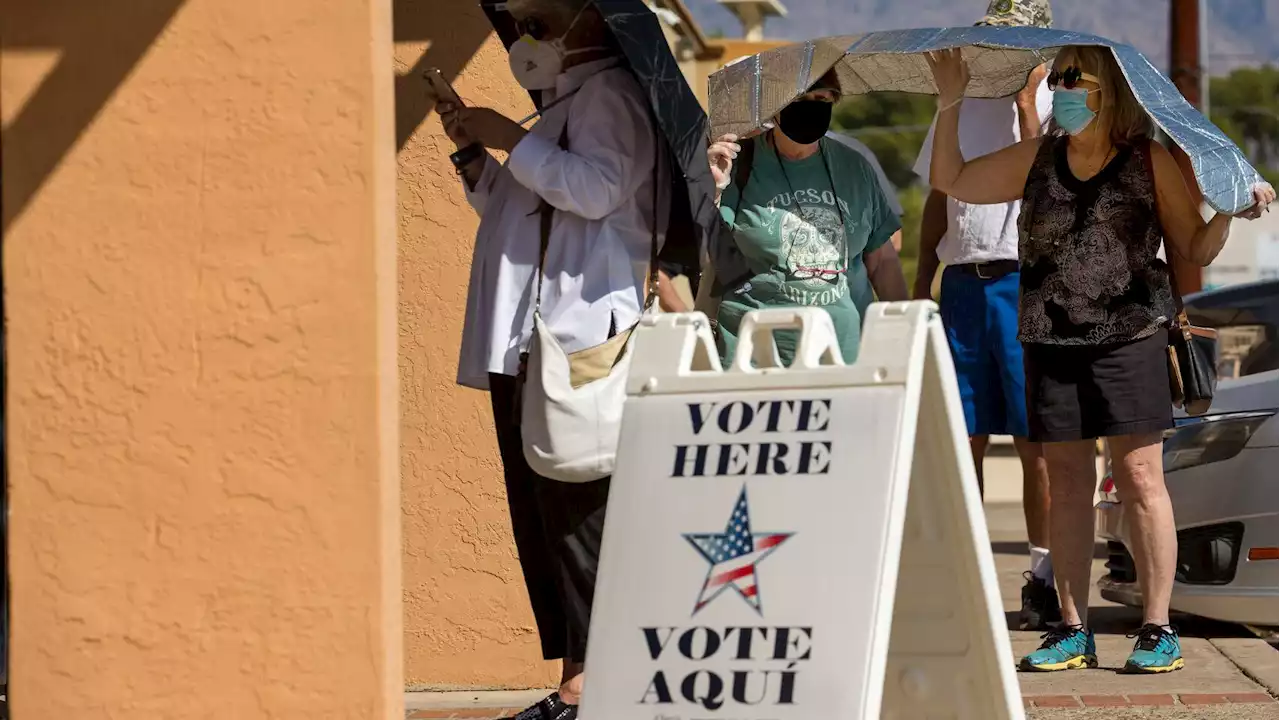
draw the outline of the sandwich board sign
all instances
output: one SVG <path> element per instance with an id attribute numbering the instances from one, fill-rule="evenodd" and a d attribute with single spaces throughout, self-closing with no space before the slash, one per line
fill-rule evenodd
<path id="1" fill-rule="evenodd" d="M 707 320 L 700 312 L 647 317 L 638 329 L 596 585 L 581 715 L 592 720 L 834 720 L 956 718 L 995 720 L 1024 717 L 949 349 L 932 302 L 874 304 L 868 310 L 858 362 L 844 365 L 829 316 L 818 308 L 770 309 L 747 314 L 730 368 L 721 369 Z M 778 362 L 773 332 L 798 331 L 796 358 L 788 368 Z"/>

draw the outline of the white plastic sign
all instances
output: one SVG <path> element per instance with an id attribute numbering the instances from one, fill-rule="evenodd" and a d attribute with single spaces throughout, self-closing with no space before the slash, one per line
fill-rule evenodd
<path id="1" fill-rule="evenodd" d="M 846 720 L 941 717 L 992 720 L 1023 717 L 981 504 L 972 468 L 949 350 L 932 302 L 871 305 L 857 364 L 843 365 L 829 315 L 813 308 L 758 311 L 745 317 L 731 368 L 721 371 L 706 318 L 700 313 L 651 316 L 638 330 L 595 595 L 581 716 L 592 720 Z M 779 364 L 772 333 L 783 328 L 799 332 L 796 358 L 789 368 Z"/>

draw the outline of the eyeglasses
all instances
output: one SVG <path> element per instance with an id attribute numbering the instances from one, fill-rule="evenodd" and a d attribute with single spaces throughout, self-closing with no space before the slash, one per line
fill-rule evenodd
<path id="1" fill-rule="evenodd" d="M 519 35 L 527 35 L 536 40 L 543 40 L 548 31 L 544 22 L 536 17 L 529 17 L 518 21 L 516 25 Z"/>
<path id="2" fill-rule="evenodd" d="M 1092 82 L 1101 86 L 1099 78 L 1091 74 L 1082 72 L 1080 69 L 1074 66 L 1069 66 L 1062 71 L 1054 70 L 1049 73 L 1047 80 L 1048 86 L 1051 90 L 1056 89 L 1060 85 L 1066 89 L 1074 89 L 1081 80 Z"/>

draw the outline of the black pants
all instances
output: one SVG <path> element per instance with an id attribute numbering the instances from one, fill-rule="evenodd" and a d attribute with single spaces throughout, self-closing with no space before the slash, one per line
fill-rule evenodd
<path id="1" fill-rule="evenodd" d="M 538 476 L 524 459 L 521 434 L 515 415 L 517 385 L 514 377 L 490 374 L 490 391 L 495 426 L 504 473 L 514 537 L 545 658 L 584 661 L 610 478 L 587 483 L 563 483 Z"/>

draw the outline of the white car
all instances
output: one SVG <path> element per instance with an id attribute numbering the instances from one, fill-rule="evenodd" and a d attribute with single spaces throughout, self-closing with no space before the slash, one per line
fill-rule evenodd
<path id="1" fill-rule="evenodd" d="M 1166 433 L 1163 458 L 1167 486 L 1173 503 L 1178 535 L 1178 560 L 1171 603 L 1173 610 L 1220 620 L 1267 627 L 1280 625 L 1278 540 L 1280 499 L 1277 400 L 1280 390 L 1276 360 L 1277 282 L 1267 281 L 1188 296 L 1185 304 L 1192 323 L 1219 328 L 1219 383 L 1210 413 L 1193 419 L 1177 412 L 1175 429 Z M 1108 463 L 1096 506 L 1097 532 L 1108 544 L 1108 573 L 1098 583 L 1104 599 L 1139 608 L 1143 602 L 1133 560 L 1128 550 L 1129 530 L 1121 502 L 1111 481 Z"/>

